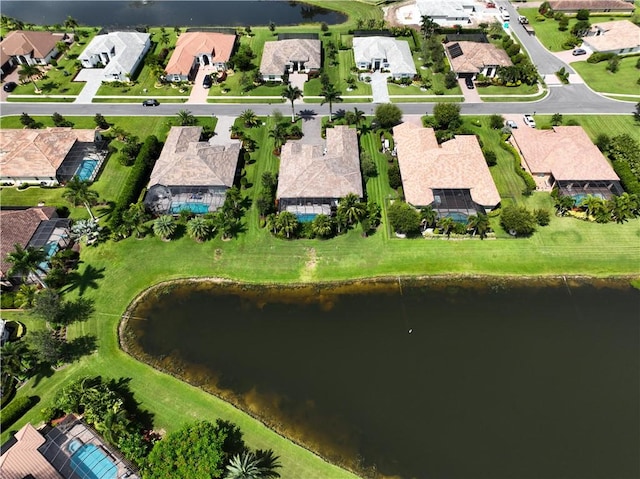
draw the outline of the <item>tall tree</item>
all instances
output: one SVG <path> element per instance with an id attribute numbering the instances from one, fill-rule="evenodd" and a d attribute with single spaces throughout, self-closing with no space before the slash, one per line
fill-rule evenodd
<path id="1" fill-rule="evenodd" d="M 294 235 L 298 227 L 299 223 L 297 217 L 292 213 L 288 211 L 283 211 L 278 213 L 276 219 L 276 231 L 279 236 L 283 236 L 289 239 Z"/>
<path id="2" fill-rule="evenodd" d="M 286 140 L 287 136 L 287 130 L 281 123 L 276 123 L 269 133 L 269 137 L 273 139 L 274 143 L 274 147 L 278 154 L 280 153 L 282 147 Z"/>
<path id="3" fill-rule="evenodd" d="M 365 218 L 367 214 L 366 206 L 355 193 L 350 193 L 340 199 L 338 206 L 338 210 L 341 210 L 347 221 L 348 227 L 357 224 Z"/>
<path id="4" fill-rule="evenodd" d="M 201 216 L 197 216 L 189 221 L 187 224 L 187 234 L 198 242 L 202 242 L 207 239 L 211 232 L 212 226 L 212 222 L 208 220 Z"/>
<path id="5" fill-rule="evenodd" d="M 481 239 L 485 239 L 490 228 L 489 217 L 485 214 L 480 213 L 477 215 L 473 215 L 469 216 L 467 224 L 468 228 L 473 231 L 473 235 L 478 234 Z"/>
<path id="6" fill-rule="evenodd" d="M 69 29 L 73 29 L 72 30 L 75 35 L 75 30 L 79 25 L 77 20 L 71 16 L 67 16 L 67 17 L 64 23 L 65 28 Z"/>
<path id="7" fill-rule="evenodd" d="M 247 109 L 242 112 L 239 118 L 243 121 L 245 127 L 253 127 L 259 125 L 260 121 L 258 117 L 253 110 Z"/>
<path id="8" fill-rule="evenodd" d="M 42 248 L 35 248 L 31 246 L 24 247 L 16 242 L 13 252 L 7 253 L 6 260 L 13 264 L 7 273 L 11 277 L 15 277 L 19 276 L 24 278 L 28 278 L 32 275 L 43 287 L 44 285 L 40 275 L 45 273 L 44 269 L 39 265 L 47 261 L 47 256 L 45 252 Z"/>
<path id="9" fill-rule="evenodd" d="M 438 28 L 438 24 L 434 22 L 432 18 L 427 15 L 423 15 L 421 18 L 420 30 L 424 38 L 427 39 L 431 38 L 434 34 L 437 28 Z"/>
<path id="10" fill-rule="evenodd" d="M 326 238 L 330 237 L 333 233 L 334 227 L 332 219 L 328 216 L 323 214 L 319 214 L 313 219 L 311 228 L 314 235 L 321 238 Z"/>
<path id="11" fill-rule="evenodd" d="M 92 220 L 96 220 L 92 212 L 90 206 L 95 204 L 97 201 L 99 196 L 97 192 L 90 189 L 92 182 L 88 180 L 81 180 L 78 176 L 74 176 L 71 180 L 69 180 L 65 186 L 65 190 L 62 196 L 71 202 L 75 207 L 79 204 L 83 204 L 89 213 Z"/>
<path id="12" fill-rule="evenodd" d="M 302 91 L 297 87 L 289 85 L 282 91 L 282 97 L 290 101 L 291 103 L 292 112 L 291 123 L 295 122 L 295 113 L 294 102 L 302 97 Z"/>
<path id="13" fill-rule="evenodd" d="M 451 233 L 455 225 L 455 221 L 450 217 L 449 216 L 445 216 L 440 218 L 437 222 L 437 226 L 441 229 L 443 233 L 447 235 L 447 238 L 450 238 Z"/>
<path id="14" fill-rule="evenodd" d="M 0 350 L 0 355 L 2 359 L 2 375 L 6 374 L 18 380 L 20 380 L 29 367 L 29 350 L 27 344 L 22 340 L 18 341 L 13 341 L 5 343 Z"/>
<path id="15" fill-rule="evenodd" d="M 179 111 L 177 115 L 179 124 L 181 126 L 193 126 L 197 124 L 197 118 L 193 115 L 191 111 L 183 109 Z"/>
<path id="16" fill-rule="evenodd" d="M 332 106 L 334 102 L 336 103 L 344 101 L 340 94 L 341 94 L 339 90 L 337 90 L 333 84 L 328 84 L 322 89 L 321 94 L 323 98 L 321 105 L 328 103 L 329 105 L 330 121 L 333 117 Z"/>

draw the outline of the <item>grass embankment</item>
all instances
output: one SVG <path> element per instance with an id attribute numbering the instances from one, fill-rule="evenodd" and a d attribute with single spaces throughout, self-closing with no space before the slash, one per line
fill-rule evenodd
<path id="1" fill-rule="evenodd" d="M 276 239 L 259 227 L 257 211 L 253 207 L 246 216 L 246 232 L 234 241 L 213 240 L 200 245 L 185 237 L 168 243 L 154 237 L 111 242 L 83 249 L 79 273 L 88 287 L 85 296 L 94 300 L 97 313 L 89 321 L 69 327 L 69 339 L 85 335 L 96 336 L 98 350 L 48 377 L 32 378 L 17 395 L 38 395 L 42 401 L 11 428 L 14 432 L 27 421 L 38 423 L 41 418 L 40 410 L 50 404 L 53 395 L 63 384 L 84 374 L 131 378 L 131 387 L 137 400 L 153 413 L 155 426 L 172 432 L 192 420 L 222 417 L 238 424 L 253 448 L 273 448 L 282 458 L 284 478 L 347 478 L 353 475 L 328 464 L 270 431 L 260 423 L 218 399 L 132 359 L 119 349 L 116 332 L 120 317 L 131 300 L 150 285 L 172 279 L 194 277 L 219 277 L 248 282 L 291 283 L 306 281 L 328 281 L 381 276 L 455 274 L 517 275 L 587 274 L 592 275 L 637 274 L 637 265 L 640 261 L 640 219 L 621 225 L 588 223 L 569 218 L 552 217 L 551 224 L 526 239 L 499 239 L 495 241 L 399 240 L 384 233 L 384 226 L 373 236 L 363 239 L 357 230 L 329 241 L 311 240 L 286 241 Z M 260 145 L 247 168 L 247 176 L 251 187 L 242 191 L 254 200 L 259 194 L 261 174 L 266 171 L 277 172 L 279 159 L 271 154 L 273 145 L 268 136 L 269 123 L 263 128 L 250 130 L 250 134 Z M 501 194 L 516 197 L 522 187 L 508 178 L 514 175 L 508 171 L 509 156 L 492 140 L 498 133 L 488 129 L 484 119 L 478 129 L 485 146 L 495 150 L 505 169 L 493 172 Z M 361 141 L 377 163 L 380 175 L 366 184 L 370 197 L 383 204 L 392 193 L 385 178 L 386 160 L 377 150 L 377 141 L 370 132 Z M 166 132 L 166 119 L 150 117 L 142 119 L 127 118 L 125 129 L 134 127 L 136 121 L 145 121 L 146 131 L 136 131 L 139 135 Z M 605 131 L 615 134 L 618 128 L 632 128 L 632 118 L 605 117 Z M 537 194 L 526 201 L 530 204 L 549 204 L 548 195 Z M 25 320 L 25 314 L 11 313 L 6 318 Z M 589 116 L 589 128 L 597 130 L 601 126 Z M 11 431 L 3 431 L 2 440 L 6 440 Z M 312 251 L 317 262 L 308 262 Z M 100 273 L 88 275 L 89 267 Z"/>

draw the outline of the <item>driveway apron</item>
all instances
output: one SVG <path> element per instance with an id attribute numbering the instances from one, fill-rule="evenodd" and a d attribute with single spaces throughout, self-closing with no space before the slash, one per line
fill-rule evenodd
<path id="1" fill-rule="evenodd" d="M 390 103 L 389 92 L 388 94 L 387 77 L 390 75 L 376 71 L 370 75 L 371 79 L 371 83 L 373 99 L 373 103 Z M 367 73 L 365 76 L 369 76 Z"/>

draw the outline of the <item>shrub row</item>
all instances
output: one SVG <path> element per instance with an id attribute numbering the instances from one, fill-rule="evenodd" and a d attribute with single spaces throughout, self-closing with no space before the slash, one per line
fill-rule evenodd
<path id="1" fill-rule="evenodd" d="M 510 143 L 506 142 L 501 142 L 501 146 L 506 150 L 512 154 L 514 158 L 514 169 L 517 174 L 522 178 L 525 184 L 525 189 L 524 193 L 529 194 L 536 190 L 536 185 L 535 181 L 531 175 L 522 167 L 521 163 L 521 159 L 519 153 Z"/>
<path id="2" fill-rule="evenodd" d="M 620 160 L 615 160 L 617 161 L 612 161 L 613 167 L 616 173 L 620 179 L 621 183 L 625 190 L 630 194 L 636 194 L 640 195 L 640 183 L 635 175 L 631 169 L 630 165 L 626 161 Z"/>
<path id="3" fill-rule="evenodd" d="M 22 396 L 14 400 L 1 410 L 1 415 L 0 428 L 4 430 L 13 424 L 19 419 L 40 400 L 38 396 Z"/>
<path id="4" fill-rule="evenodd" d="M 112 228 L 120 224 L 122 213 L 133 203 L 137 202 L 141 192 L 148 182 L 151 172 L 161 151 L 162 145 L 154 135 L 150 135 L 144 142 L 139 152 L 117 200 L 116 204 L 112 217 L 111 226 Z"/>
<path id="5" fill-rule="evenodd" d="M 612 58 L 616 56 L 616 54 L 614 53 L 605 53 L 595 52 L 591 54 L 591 55 L 587 60 L 588 63 L 593 63 L 591 64 L 598 63 L 604 61 L 610 60 Z"/>

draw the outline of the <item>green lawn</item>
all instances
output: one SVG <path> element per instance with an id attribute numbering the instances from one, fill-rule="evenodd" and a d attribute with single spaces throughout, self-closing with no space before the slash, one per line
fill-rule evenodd
<path id="1" fill-rule="evenodd" d="M 517 87 L 511 87 L 494 85 L 477 87 L 478 93 L 480 95 L 502 95 L 506 96 L 513 95 L 530 95 L 538 93 L 538 85 L 529 85 L 523 84 Z"/>
<path id="2" fill-rule="evenodd" d="M 571 63 L 571 67 L 582 77 L 589 87 L 596 91 L 604 93 L 613 93 L 635 95 L 640 99 L 640 86 L 637 82 L 640 78 L 640 71 L 635 67 L 640 57 L 635 56 L 633 57 L 622 57 L 619 66 L 619 71 L 612 73 L 606 69 L 608 62 L 606 61 L 594 64 L 582 61 Z"/>
<path id="3" fill-rule="evenodd" d="M 605 133 L 611 136 L 615 136 L 623 134 L 627 134 L 640 141 L 640 124 L 630 115 L 623 116 L 619 115 L 590 115 L 586 116 L 570 115 L 563 115 L 563 123 L 566 124 L 569 120 L 573 120 L 579 123 L 585 130 L 594 143 L 599 134 Z M 536 115 L 535 119 L 539 128 L 549 126 L 551 122 L 551 115 Z"/>

